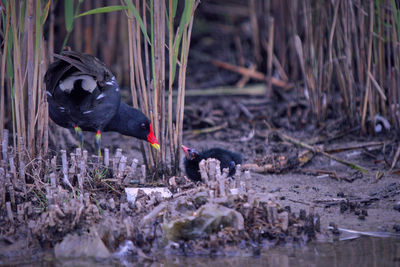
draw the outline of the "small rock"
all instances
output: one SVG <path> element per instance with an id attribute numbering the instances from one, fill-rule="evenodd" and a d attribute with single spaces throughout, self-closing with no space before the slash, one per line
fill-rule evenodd
<path id="1" fill-rule="evenodd" d="M 281 225 L 282 231 L 287 231 L 289 224 L 289 213 L 287 212 L 283 212 L 279 214 L 279 218 Z"/>
<path id="2" fill-rule="evenodd" d="M 81 235 L 76 234 L 69 234 L 65 236 L 62 242 L 56 244 L 55 249 L 55 254 L 56 258 L 78 258 L 82 257 L 105 258 L 110 258 L 111 254 L 99 236 L 96 230 L 93 227 L 89 232 Z"/>
<path id="3" fill-rule="evenodd" d="M 282 187 L 278 187 L 276 188 L 275 188 L 271 190 L 270 190 L 269 194 L 270 193 L 280 192 L 281 188 Z"/>
<path id="4" fill-rule="evenodd" d="M 209 234 L 217 232 L 225 227 L 231 227 L 240 230 L 244 230 L 244 220 L 242 214 L 241 214 L 235 210 L 216 204 L 211 204 L 209 203 L 204 205 L 191 215 L 184 215 L 180 218 L 170 222 L 164 223 L 163 228 L 168 240 L 176 241 L 181 239 L 185 240 L 197 238 L 205 233 Z"/>
<path id="5" fill-rule="evenodd" d="M 110 198 L 108 201 L 108 207 L 111 211 L 115 210 L 116 206 L 115 202 L 113 198 Z"/>

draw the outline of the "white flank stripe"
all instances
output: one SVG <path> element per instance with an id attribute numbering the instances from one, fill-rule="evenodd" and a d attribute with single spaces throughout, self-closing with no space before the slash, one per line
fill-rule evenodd
<path id="1" fill-rule="evenodd" d="M 97 95 L 99 96 L 95 99 L 98 100 L 104 97 L 105 96 L 104 93 L 99 94 L 101 95 Z"/>

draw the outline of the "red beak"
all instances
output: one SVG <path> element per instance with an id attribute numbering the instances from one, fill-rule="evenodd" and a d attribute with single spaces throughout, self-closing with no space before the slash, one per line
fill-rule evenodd
<path id="1" fill-rule="evenodd" d="M 190 157 L 189 156 L 189 148 L 183 145 L 181 146 L 185 154 L 186 158 Z"/>
<path id="2" fill-rule="evenodd" d="M 150 132 L 147 137 L 147 140 L 155 149 L 160 150 L 160 146 L 154 134 L 151 123 L 150 125 Z"/>

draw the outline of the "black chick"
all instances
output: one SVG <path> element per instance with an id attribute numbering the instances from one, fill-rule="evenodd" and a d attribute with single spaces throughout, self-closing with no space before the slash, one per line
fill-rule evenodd
<path id="1" fill-rule="evenodd" d="M 105 64 L 95 57 L 90 55 L 72 51 L 64 51 L 62 55 L 53 55 L 58 59 L 49 66 L 45 76 L 47 99 L 49 106 L 49 114 L 52 120 L 57 124 L 66 128 L 74 128 L 80 140 L 80 146 L 83 142 L 82 130 L 96 132 L 96 149 L 101 156 L 100 147 L 101 132 L 106 131 L 115 131 L 125 135 L 132 136 L 150 143 L 154 148 L 159 149 L 159 144 L 153 132 L 150 120 L 139 110 L 120 102 L 120 88 L 114 76 L 108 69 Z"/>
<path id="2" fill-rule="evenodd" d="M 201 175 L 199 169 L 199 164 L 201 160 L 210 158 L 214 158 L 220 161 L 220 165 L 221 171 L 226 168 L 230 169 L 229 170 L 229 176 L 234 175 L 236 165 L 242 163 L 242 159 L 241 155 L 230 151 L 219 148 L 213 148 L 199 153 L 192 149 L 182 145 L 182 149 L 184 150 L 185 155 L 184 164 L 186 173 L 189 178 L 193 181 L 201 181 Z"/>

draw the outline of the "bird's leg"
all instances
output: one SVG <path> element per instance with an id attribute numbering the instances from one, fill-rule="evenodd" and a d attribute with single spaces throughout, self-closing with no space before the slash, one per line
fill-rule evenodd
<path id="1" fill-rule="evenodd" d="M 102 131 L 98 130 L 95 137 L 95 144 L 97 152 L 99 157 L 101 157 L 101 132 Z"/>
<path id="2" fill-rule="evenodd" d="M 75 125 L 74 127 L 75 133 L 78 138 L 79 146 L 78 144 L 79 148 L 83 148 L 83 134 L 82 130 L 79 126 Z"/>
<path id="3" fill-rule="evenodd" d="M 229 167 L 229 172 L 233 171 L 234 169 L 235 171 L 236 163 L 233 161 L 231 161 Z"/>

